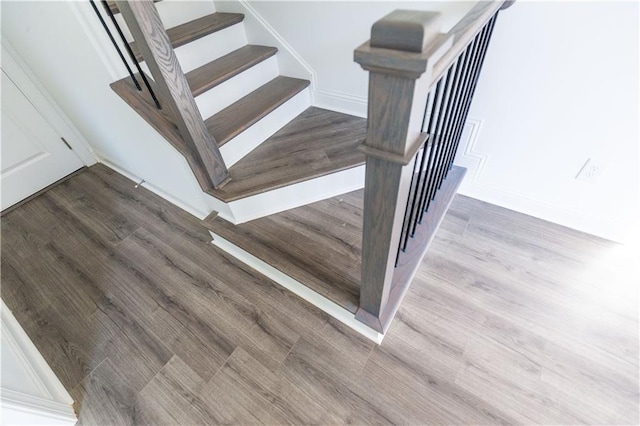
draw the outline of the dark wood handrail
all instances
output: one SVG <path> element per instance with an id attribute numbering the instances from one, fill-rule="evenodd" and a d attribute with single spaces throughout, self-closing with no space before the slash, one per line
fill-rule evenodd
<path id="1" fill-rule="evenodd" d="M 479 1 L 446 35 L 452 37 L 453 41 L 452 45 L 438 61 L 434 67 L 432 75 L 432 83 L 436 82 L 440 78 L 456 57 L 458 57 L 465 47 L 468 46 L 481 29 L 489 20 L 493 16 L 506 4 L 510 5 L 512 2 L 500 0 L 498 1 Z"/>
<path id="2" fill-rule="evenodd" d="M 178 61 L 172 45 L 152 0 L 136 0 L 134 1 L 116 1 L 117 6 L 138 46 L 155 82 L 155 87 L 161 100 L 162 107 L 169 113 L 183 138 L 192 158 L 196 158 L 200 163 L 201 169 L 206 173 L 194 173 L 204 191 L 214 188 L 218 188 L 228 182 L 229 174 L 216 142 L 209 133 L 198 109 L 185 76 Z"/>

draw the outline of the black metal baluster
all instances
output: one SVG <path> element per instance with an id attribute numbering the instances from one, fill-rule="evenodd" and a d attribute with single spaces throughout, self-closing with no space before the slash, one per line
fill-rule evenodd
<path id="1" fill-rule="evenodd" d="M 413 224 L 411 234 L 415 235 L 417 224 L 422 222 L 424 214 L 424 206 L 426 202 L 426 192 L 428 185 L 428 178 L 434 163 L 436 148 L 436 136 L 435 134 L 437 121 L 439 114 L 439 110 L 442 108 L 444 96 L 443 83 L 444 78 L 440 78 L 436 85 L 432 110 L 430 115 L 428 132 L 429 136 L 428 142 L 429 154 L 424 172 L 423 181 L 420 194 L 419 211 L 418 222 Z M 423 126 L 423 131 L 425 130 Z"/>
<path id="2" fill-rule="evenodd" d="M 442 167 L 439 170 L 439 175 L 437 179 L 438 184 L 436 188 L 440 189 L 443 181 L 448 174 L 449 169 L 448 165 L 451 152 L 454 148 L 455 144 L 455 137 L 458 121 L 460 117 L 463 106 L 471 80 L 473 64 L 478 44 L 475 39 L 465 48 L 460 59 L 463 69 L 463 73 L 461 77 L 461 82 L 456 95 L 456 101 L 453 114 L 447 129 L 447 151 L 444 156 Z"/>
<path id="3" fill-rule="evenodd" d="M 400 251 L 406 251 L 409 237 L 414 237 L 417 226 L 422 220 L 437 192 L 452 166 L 482 67 L 497 15 L 494 15 L 438 81 L 433 92 L 428 95 L 422 126 L 422 132 L 428 127 L 429 138 L 414 160 L 413 170 L 401 233 L 396 256 L 396 267 L 398 262 Z"/>
<path id="4" fill-rule="evenodd" d="M 449 160 L 448 168 L 452 167 L 456 152 L 461 138 L 462 132 L 472 101 L 486 55 L 497 17 L 498 14 L 494 15 L 486 26 L 487 31 L 485 35 L 480 57 L 478 62 L 478 66 L 476 71 L 465 107 L 463 115 L 463 122 L 458 132 L 453 154 Z"/>
<path id="5" fill-rule="evenodd" d="M 416 171 L 419 166 L 420 161 L 420 157 L 417 155 L 414 161 L 412 176 L 409 189 L 408 194 L 407 202 L 405 210 L 405 216 L 403 222 L 401 233 L 400 243 L 399 245 L 403 251 L 406 250 L 406 247 L 408 239 L 408 231 L 412 213 L 414 209 L 415 199 L 414 191 L 417 186 L 417 178 Z"/>
<path id="6" fill-rule="evenodd" d="M 106 12 L 109 16 L 121 39 L 124 46 L 137 69 L 157 108 L 162 109 L 160 104 L 145 74 L 142 70 L 140 65 L 134 54 L 115 17 L 113 13 L 106 0 L 101 0 L 102 5 Z M 90 0 L 92 3 L 93 5 L 93 0 Z"/>
<path id="7" fill-rule="evenodd" d="M 110 39 L 127 70 L 135 85 L 138 90 L 142 90 L 140 85 L 134 75 L 120 48 L 115 40 L 102 16 L 99 11 L 93 0 L 89 0 L 90 3 L 93 9 L 100 21 L 103 27 Z"/>
<path id="8" fill-rule="evenodd" d="M 454 157 L 457 146 L 459 131 L 461 125 L 464 120 L 464 110 L 469 96 L 470 90 L 477 66 L 477 58 L 482 46 L 482 40 L 483 31 L 477 35 L 469 46 L 469 61 L 467 67 L 467 74 L 465 78 L 465 85 L 462 94 L 451 135 L 452 139 L 452 147 L 447 156 L 446 163 L 446 168 L 447 174 L 451 167 L 450 160 L 453 155 Z"/>
<path id="9" fill-rule="evenodd" d="M 478 68 L 480 61 L 481 54 L 486 44 L 486 31 L 487 27 L 485 26 L 476 36 L 474 40 L 476 47 L 473 58 L 473 62 L 470 68 L 471 73 L 464 98 L 462 104 L 462 109 L 454 133 L 454 146 L 447 160 L 447 169 L 449 170 L 452 166 L 466 120 L 469 105 L 473 96 L 473 83 L 476 77 Z"/>
<path id="10" fill-rule="evenodd" d="M 456 113 L 458 109 L 461 98 L 461 92 L 466 74 L 468 62 L 468 52 L 466 48 L 456 60 L 457 68 L 452 98 L 449 107 L 449 113 L 446 119 L 443 135 L 443 152 L 441 160 L 436 170 L 436 185 L 433 193 L 435 197 L 436 191 L 440 189 L 441 183 L 445 176 L 447 171 L 446 166 L 446 160 L 452 144 L 452 140 L 451 135 Z"/>
<path id="11" fill-rule="evenodd" d="M 440 112 L 438 119 L 438 126 L 436 131 L 437 145 L 436 159 L 431 170 L 426 197 L 426 204 L 424 208 L 425 213 L 427 211 L 437 188 L 436 181 L 438 167 L 440 166 L 442 159 L 444 148 L 442 131 L 444 127 L 445 121 L 449 114 L 451 103 L 451 91 L 457 72 L 457 64 L 455 61 L 450 67 L 447 73 L 447 88 L 445 92 L 446 104 L 445 102 L 444 111 Z"/>
<path id="12" fill-rule="evenodd" d="M 406 229 L 403 227 L 404 237 L 402 244 L 402 250 L 405 252 L 409 237 L 413 237 L 415 234 L 416 223 L 419 215 L 420 199 L 421 192 L 424 182 L 423 178 L 426 168 L 425 162 L 430 143 L 428 139 L 422 147 L 420 152 L 416 156 L 412 179 L 412 188 L 410 189 L 411 205 L 411 209 L 409 213 L 408 221 L 406 221 Z M 433 110 L 435 101 L 435 97 L 429 92 L 425 106 L 425 112 L 423 117 L 423 121 L 421 129 L 424 131 L 425 123 Z"/>

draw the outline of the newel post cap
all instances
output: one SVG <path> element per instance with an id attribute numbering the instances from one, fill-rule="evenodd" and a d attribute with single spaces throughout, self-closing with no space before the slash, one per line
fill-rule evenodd
<path id="1" fill-rule="evenodd" d="M 435 12 L 396 10 L 373 24 L 371 32 L 371 39 L 359 47 L 354 52 L 354 60 L 361 65 L 363 69 L 373 72 L 396 75 L 414 79 L 419 78 L 427 69 L 429 63 L 435 63 L 451 45 L 452 37 L 440 33 L 440 27 L 441 13 Z"/>
<path id="2" fill-rule="evenodd" d="M 373 24 L 371 32 L 370 46 L 374 48 L 383 48 L 418 53 L 423 52 L 427 44 L 434 36 L 438 34 L 440 29 L 441 13 L 437 12 L 416 11 L 404 10 L 395 10 Z"/>

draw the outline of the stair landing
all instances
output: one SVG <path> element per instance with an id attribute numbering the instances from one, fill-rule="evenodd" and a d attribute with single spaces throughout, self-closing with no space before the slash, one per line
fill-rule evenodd
<path id="1" fill-rule="evenodd" d="M 366 136 L 366 120 L 361 118 L 313 107 L 306 110 L 229 169 L 231 181 L 219 189 L 211 189 L 207 193 L 223 201 L 229 202 L 361 165 L 365 163 L 365 156 L 357 147 Z"/>

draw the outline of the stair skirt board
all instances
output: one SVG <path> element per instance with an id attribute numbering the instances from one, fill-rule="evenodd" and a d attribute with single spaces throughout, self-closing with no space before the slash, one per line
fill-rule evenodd
<path id="1" fill-rule="evenodd" d="M 268 115 L 251 126 L 224 144 L 220 149 L 223 158 L 228 168 L 232 166 L 287 124 L 310 107 L 311 103 L 310 89 L 306 88 L 269 113 Z"/>
<path id="2" fill-rule="evenodd" d="M 226 81 L 206 91 L 195 98 L 199 110 L 200 110 L 203 121 L 219 112 L 225 108 L 279 76 L 279 72 L 277 58 L 274 56 L 261 62 L 238 74 Z"/>
<path id="3" fill-rule="evenodd" d="M 242 22 L 229 27 L 183 45 L 174 49 L 183 73 L 186 73 L 234 51 L 248 44 L 244 25 Z M 141 66 L 143 70 L 147 75 L 151 74 L 145 62 L 141 62 Z"/>
<path id="4" fill-rule="evenodd" d="M 337 196 L 360 189 L 364 188 L 365 166 L 361 165 L 337 172 L 244 198 L 227 204 L 232 216 L 229 216 L 223 212 L 219 212 L 220 217 L 236 225 L 256 219 Z"/>
<path id="5" fill-rule="evenodd" d="M 315 306 L 321 310 L 377 344 L 381 344 L 385 334 L 379 333 L 372 329 L 355 318 L 353 313 L 307 287 L 305 285 L 266 263 L 234 244 L 210 231 L 209 231 L 213 239 L 212 244 L 248 265 L 283 287 Z"/>

